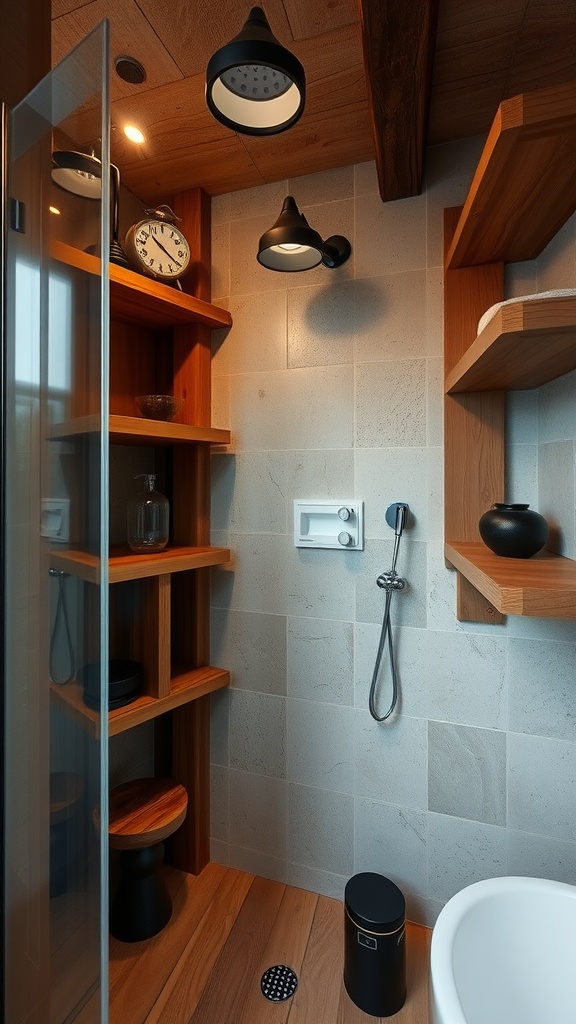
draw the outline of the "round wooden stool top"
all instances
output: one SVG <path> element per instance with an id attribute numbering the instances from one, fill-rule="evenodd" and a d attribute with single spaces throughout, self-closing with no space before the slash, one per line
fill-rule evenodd
<path id="1" fill-rule="evenodd" d="M 184 787 L 170 779 L 149 777 L 130 781 L 115 788 L 110 794 L 109 817 L 109 843 L 112 848 L 124 850 L 144 848 L 161 842 L 173 833 L 183 822 L 186 814 L 188 797 Z"/>

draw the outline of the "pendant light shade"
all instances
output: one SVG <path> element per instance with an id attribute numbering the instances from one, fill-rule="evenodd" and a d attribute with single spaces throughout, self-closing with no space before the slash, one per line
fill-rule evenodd
<path id="1" fill-rule="evenodd" d="M 277 134 L 293 126 L 302 115 L 305 103 L 305 76 L 303 67 L 296 57 L 281 45 L 273 35 L 263 10 L 254 6 L 240 33 L 212 56 L 207 66 L 206 79 L 206 101 L 209 109 L 215 118 L 229 128 L 243 134 L 259 136 Z"/>
<path id="2" fill-rule="evenodd" d="M 67 191 L 85 198 L 100 199 L 102 192 L 102 162 L 93 154 L 87 154 L 75 151 L 54 151 L 52 155 L 53 165 L 51 175 L 54 182 L 60 187 Z M 120 173 L 116 165 L 110 164 L 111 186 L 111 211 L 112 223 L 109 261 L 129 269 L 130 264 L 118 239 L 119 215 Z"/>
<path id="3" fill-rule="evenodd" d="M 99 199 L 101 195 L 101 161 L 94 155 L 73 151 L 54 151 L 53 158 L 52 178 L 57 185 L 69 192 L 88 198 Z"/>
<path id="4" fill-rule="evenodd" d="M 350 242 L 343 236 L 335 235 L 323 241 L 319 233 L 309 226 L 305 216 L 300 213 L 293 197 L 289 195 L 284 201 L 281 213 L 274 225 L 260 238 L 257 256 L 258 262 L 268 269 L 284 272 L 297 272 L 312 269 L 321 263 L 328 268 L 335 268 L 344 264 L 351 254 Z"/>

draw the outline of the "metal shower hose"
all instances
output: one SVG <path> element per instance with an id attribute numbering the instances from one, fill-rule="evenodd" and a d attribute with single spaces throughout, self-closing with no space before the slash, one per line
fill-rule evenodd
<path id="1" fill-rule="evenodd" d="M 382 573 L 377 579 L 377 585 L 385 591 L 385 607 L 376 658 L 369 695 L 369 711 L 373 718 L 378 722 L 386 721 L 392 714 L 397 702 L 398 690 L 397 675 L 390 618 L 391 601 L 393 593 L 404 589 L 406 581 L 397 575 L 396 568 L 400 539 L 404 524 L 404 513 L 398 507 L 392 563 L 392 568 L 388 571 Z M 392 694 L 390 706 L 384 715 L 378 715 L 376 708 L 376 692 L 377 680 L 384 651 L 387 639 L 392 686 Z"/>

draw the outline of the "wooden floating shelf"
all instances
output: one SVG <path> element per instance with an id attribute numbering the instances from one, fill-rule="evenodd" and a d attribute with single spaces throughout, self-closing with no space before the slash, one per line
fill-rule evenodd
<path id="1" fill-rule="evenodd" d="M 112 318 L 147 327 L 167 327 L 181 324 L 202 323 L 212 328 L 232 326 L 232 318 L 228 311 L 140 274 L 111 263 L 109 269 L 110 313 Z M 57 262 L 99 277 L 101 273 L 101 262 L 99 258 L 63 243 L 54 241 L 51 247 L 51 255 Z"/>
<path id="2" fill-rule="evenodd" d="M 230 560 L 230 549 L 210 546 L 199 547 L 181 546 L 169 547 L 155 554 L 135 554 L 126 546 L 111 548 L 109 563 L 109 584 L 224 564 Z M 100 584 L 99 558 L 83 551 L 73 550 L 57 551 L 53 549 L 50 554 L 50 566 L 95 584 Z"/>
<path id="3" fill-rule="evenodd" d="M 116 735 L 229 685 L 230 672 L 209 665 L 185 672 L 181 672 L 172 678 L 170 693 L 160 698 L 143 695 L 124 707 L 110 711 L 108 715 L 108 732 L 110 736 Z M 100 715 L 85 704 L 82 697 L 82 690 L 79 684 L 75 681 L 61 685 L 50 684 L 51 700 L 67 714 L 97 739 L 100 735 Z"/>
<path id="4" fill-rule="evenodd" d="M 549 618 L 576 619 L 576 561 L 544 551 L 529 559 L 504 558 L 495 555 L 481 542 L 450 542 L 445 545 L 445 559 L 457 570 L 501 613 Z"/>
<path id="5" fill-rule="evenodd" d="M 559 296 L 512 303 L 502 306 L 470 346 L 446 379 L 445 386 L 446 393 L 536 388 L 576 368 L 576 296 Z"/>
<path id="6" fill-rule="evenodd" d="M 230 444 L 230 431 L 226 429 L 194 426 L 171 421 L 162 421 L 145 418 L 120 415 L 111 415 L 109 419 L 109 435 L 111 443 L 122 444 L 139 444 L 148 443 L 152 445 L 161 444 L 199 443 L 204 444 Z M 98 433 L 101 429 L 101 416 L 94 415 L 79 418 L 56 425 L 51 429 L 50 440 L 69 439 L 86 434 Z"/>
<path id="7" fill-rule="evenodd" d="M 576 177 L 574 170 L 576 147 L 576 82 L 570 82 L 506 99 L 500 105 L 481 156 L 453 239 L 447 254 L 446 265 L 449 269 L 501 261 L 514 262 L 535 259 L 576 209 Z"/>

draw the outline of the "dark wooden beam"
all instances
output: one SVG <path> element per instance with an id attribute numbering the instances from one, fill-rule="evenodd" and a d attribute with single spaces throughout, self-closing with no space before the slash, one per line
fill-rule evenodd
<path id="1" fill-rule="evenodd" d="M 365 72 L 376 154 L 376 162 L 381 198 L 385 202 L 417 195 L 422 191 L 422 185 L 438 7 L 438 0 L 358 0 L 362 35 Z"/>

